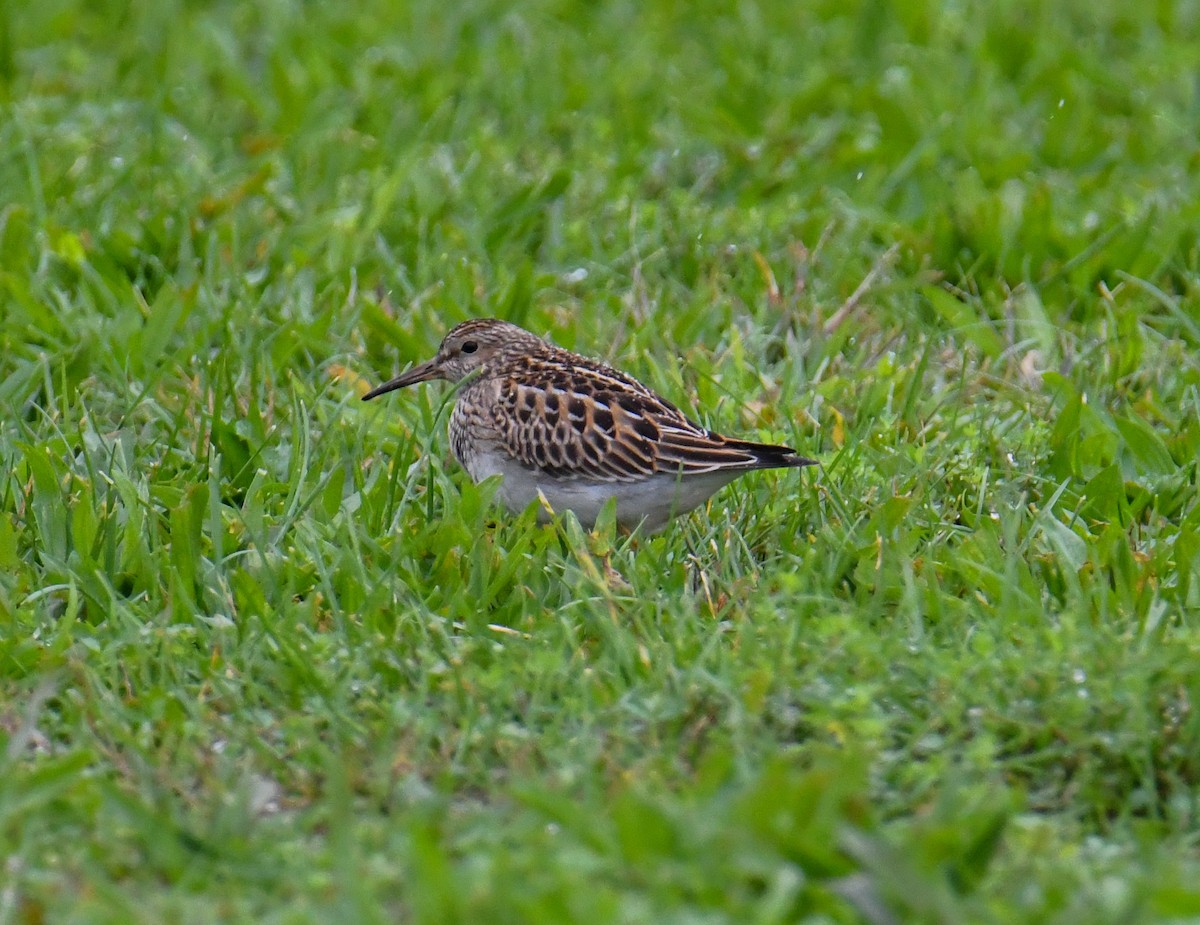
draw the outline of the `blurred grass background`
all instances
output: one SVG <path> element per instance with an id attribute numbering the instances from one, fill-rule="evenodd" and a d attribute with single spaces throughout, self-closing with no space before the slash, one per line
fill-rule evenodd
<path id="1" fill-rule="evenodd" d="M 1196 503 L 1200 426 L 1200 5 L 1195 2 L 608 2 L 142 2 L 48 0 L 0 7 L 0 879 L 0 924 L 55 922 L 1132 922 L 1200 920 L 1200 679 L 1200 509 Z M 629 370 L 715 428 L 795 445 L 823 469 L 746 478 L 664 534 L 639 541 L 498 514 L 447 458 L 444 387 L 360 405 L 362 390 L 430 352 L 455 321 L 497 314 Z"/>

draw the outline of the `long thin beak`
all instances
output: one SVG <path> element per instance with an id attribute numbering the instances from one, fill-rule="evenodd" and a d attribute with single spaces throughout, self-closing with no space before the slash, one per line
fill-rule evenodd
<path id="1" fill-rule="evenodd" d="M 436 359 L 418 365 L 387 382 L 379 386 L 362 396 L 363 401 L 370 400 L 379 396 L 404 387 L 440 377 L 441 371 Z"/>

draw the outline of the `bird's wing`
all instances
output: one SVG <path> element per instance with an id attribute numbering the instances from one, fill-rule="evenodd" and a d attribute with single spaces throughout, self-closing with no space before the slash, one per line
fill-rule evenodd
<path id="1" fill-rule="evenodd" d="M 571 363 L 528 360 L 518 374 L 507 376 L 499 384 L 494 423 L 508 452 L 523 463 L 558 478 L 578 477 L 601 482 L 633 482 L 658 473 L 689 475 L 724 469 L 733 470 L 804 464 L 790 449 L 728 439 L 691 422 L 673 405 L 633 379 L 606 366 L 572 357 Z"/>

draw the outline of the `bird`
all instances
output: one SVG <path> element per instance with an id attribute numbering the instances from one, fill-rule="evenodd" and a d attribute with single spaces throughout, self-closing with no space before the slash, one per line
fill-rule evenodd
<path id="1" fill-rule="evenodd" d="M 418 383 L 439 379 L 462 384 L 449 419 L 451 451 L 475 483 L 500 475 L 496 498 L 516 514 L 539 501 L 538 518 L 543 521 L 569 510 L 590 530 L 606 503 L 615 497 L 615 518 L 621 528 L 657 532 L 676 516 L 696 508 L 727 483 L 753 470 L 804 467 L 816 464 L 790 448 L 723 436 L 692 421 L 673 404 L 630 376 L 610 366 L 559 347 L 516 325 L 493 317 L 464 321 L 448 331 L 433 358 L 417 365 L 362 395 L 364 402 Z"/>

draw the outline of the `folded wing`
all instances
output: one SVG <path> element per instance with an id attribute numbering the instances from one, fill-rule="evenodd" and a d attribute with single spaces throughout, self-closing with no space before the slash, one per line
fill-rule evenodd
<path id="1" fill-rule="evenodd" d="M 582 478 L 602 482 L 633 482 L 660 473 L 687 475 L 714 472 L 811 465 L 789 448 L 725 438 L 688 420 L 676 407 L 626 375 L 599 363 L 570 367 L 531 359 L 520 375 L 500 383 L 495 424 L 508 453 L 529 467 L 536 467 L 557 478 Z"/>

